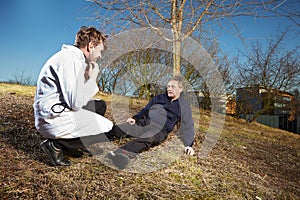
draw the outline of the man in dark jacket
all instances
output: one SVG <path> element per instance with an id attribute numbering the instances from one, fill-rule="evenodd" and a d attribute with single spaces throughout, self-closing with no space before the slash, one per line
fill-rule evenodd
<path id="1" fill-rule="evenodd" d="M 175 76 L 168 82 L 166 94 L 160 94 L 154 97 L 141 111 L 131 118 L 127 119 L 126 123 L 114 126 L 111 131 L 105 134 L 110 140 L 117 139 L 124 136 L 136 137 L 137 138 L 127 143 L 118 149 L 112 152 L 108 155 L 116 166 L 121 169 L 124 169 L 131 159 L 137 154 L 161 143 L 166 139 L 168 135 L 179 121 L 180 123 L 179 135 L 185 147 L 184 151 L 189 155 L 193 155 L 194 151 L 192 147 L 194 140 L 194 125 L 191 110 L 185 98 L 184 100 L 182 79 L 178 76 Z"/>

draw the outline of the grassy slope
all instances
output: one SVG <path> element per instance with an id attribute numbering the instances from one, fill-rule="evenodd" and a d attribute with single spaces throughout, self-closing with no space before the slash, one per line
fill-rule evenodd
<path id="1" fill-rule="evenodd" d="M 295 134 L 261 125 L 256 123 L 248 124 L 241 120 L 226 116 L 226 121 L 222 134 L 210 155 L 203 160 L 198 155 L 191 157 L 183 155 L 174 161 L 171 165 L 150 173 L 132 173 L 116 170 L 104 165 L 96 159 L 86 156 L 79 158 L 70 158 L 74 164 L 70 167 L 50 167 L 44 154 L 38 144 L 44 139 L 35 131 L 32 105 L 34 93 L 34 87 L 27 87 L 16 85 L 0 84 L 0 163 L 0 199 L 101 199 L 105 198 L 110 199 L 260 199 L 300 199 L 300 136 Z M 200 148 L 210 120 L 209 114 L 202 110 L 201 115 L 200 131 L 197 131 L 195 146 L 196 150 Z M 144 103 L 135 100 L 133 107 L 137 110 Z M 110 96 L 103 94 L 98 95 L 110 102 Z M 108 109 L 108 118 L 112 117 L 111 111 Z"/>

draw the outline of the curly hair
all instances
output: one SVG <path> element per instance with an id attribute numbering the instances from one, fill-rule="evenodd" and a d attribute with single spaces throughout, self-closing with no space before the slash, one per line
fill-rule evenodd
<path id="1" fill-rule="evenodd" d="M 108 36 L 104 35 L 94 27 L 92 26 L 88 27 L 83 25 L 77 33 L 75 39 L 74 46 L 79 47 L 77 48 L 82 48 L 88 45 L 89 42 L 91 42 L 96 46 L 100 44 L 102 42 L 104 46 L 105 49 L 107 45 L 106 44 L 107 37 Z"/>

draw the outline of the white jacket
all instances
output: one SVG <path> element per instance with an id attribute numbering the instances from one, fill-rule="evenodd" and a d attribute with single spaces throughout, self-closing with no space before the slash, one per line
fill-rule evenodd
<path id="1" fill-rule="evenodd" d="M 87 66 L 83 52 L 79 48 L 68 45 L 63 45 L 61 50 L 55 54 L 46 62 L 41 71 L 38 79 L 34 103 L 35 125 L 38 131 L 47 138 L 73 138 L 91 135 L 95 135 L 101 133 L 111 130 L 113 123 L 109 120 L 95 113 L 82 109 L 82 106 L 86 105 L 89 100 L 97 93 L 98 89 L 95 79 L 99 71 L 97 65 L 90 73 L 90 77 L 87 81 L 84 76 Z M 54 105 L 56 111 L 58 110 L 62 111 L 65 106 L 54 104 L 60 104 L 65 103 L 66 107 L 62 113 L 56 113 L 51 109 Z"/>

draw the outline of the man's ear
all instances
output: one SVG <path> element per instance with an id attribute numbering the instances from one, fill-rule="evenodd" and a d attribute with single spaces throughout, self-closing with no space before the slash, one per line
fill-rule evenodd
<path id="1" fill-rule="evenodd" d="M 183 88 L 181 87 L 179 87 L 180 92 L 183 92 Z"/>
<path id="2" fill-rule="evenodd" d="M 87 45 L 87 52 L 91 52 L 92 48 L 94 48 L 94 46 L 92 42 L 89 42 Z"/>

